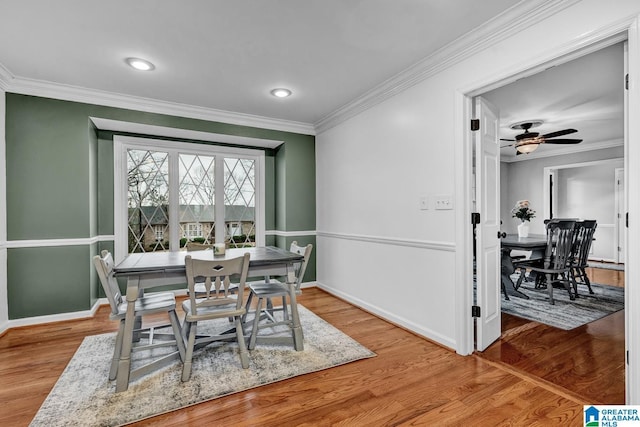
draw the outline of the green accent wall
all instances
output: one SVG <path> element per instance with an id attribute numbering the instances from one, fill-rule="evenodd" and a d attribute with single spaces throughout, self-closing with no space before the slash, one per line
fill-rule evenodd
<path id="1" fill-rule="evenodd" d="M 315 230 L 315 136 L 159 114 L 16 94 L 6 93 L 7 226 L 7 241 L 88 238 L 113 235 L 113 133 L 95 129 L 89 118 L 95 117 L 168 127 L 284 141 L 278 149 L 265 151 L 266 204 L 266 229 L 287 232 Z M 113 242 L 102 242 L 76 246 L 13 248 L 8 250 L 8 299 L 10 319 L 88 310 L 103 295 L 90 259 L 103 248 L 113 250 Z M 267 243 L 287 247 L 292 239 L 283 240 L 267 235 Z M 306 280 L 315 280 L 315 260 L 307 271 Z"/>

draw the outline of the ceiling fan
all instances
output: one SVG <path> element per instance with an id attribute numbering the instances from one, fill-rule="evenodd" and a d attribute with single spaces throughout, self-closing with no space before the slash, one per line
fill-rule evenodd
<path id="1" fill-rule="evenodd" d="M 568 139 L 564 138 L 556 139 L 557 137 L 579 132 L 575 129 L 566 129 L 541 135 L 537 132 L 530 132 L 528 129 L 542 125 L 542 121 L 526 121 L 513 124 L 509 127 L 512 129 L 520 129 L 525 131 L 521 134 L 517 135 L 514 139 L 501 139 L 501 141 L 509 141 L 515 143 L 500 147 L 502 148 L 514 146 L 517 151 L 517 155 L 530 153 L 536 150 L 540 144 L 576 144 L 582 142 L 582 139 Z"/>

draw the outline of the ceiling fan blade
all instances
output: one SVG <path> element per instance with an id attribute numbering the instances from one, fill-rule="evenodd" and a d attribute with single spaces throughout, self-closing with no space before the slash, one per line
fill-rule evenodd
<path id="1" fill-rule="evenodd" d="M 564 129 L 566 130 L 562 130 L 554 132 L 553 132 L 543 135 L 541 136 L 546 139 L 550 138 L 554 138 L 554 137 L 566 135 L 578 132 L 576 129 Z"/>
<path id="2" fill-rule="evenodd" d="M 582 142 L 582 139 L 552 139 L 550 140 L 545 140 L 544 143 L 549 144 L 576 144 Z"/>
<path id="3" fill-rule="evenodd" d="M 501 138 L 500 141 L 513 142 L 515 141 L 515 139 L 511 139 Z"/>

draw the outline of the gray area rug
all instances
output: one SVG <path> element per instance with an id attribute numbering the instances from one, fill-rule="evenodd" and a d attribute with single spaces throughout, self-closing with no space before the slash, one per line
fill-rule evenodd
<path id="1" fill-rule="evenodd" d="M 529 300 L 513 296 L 507 301 L 502 296 L 502 312 L 562 329 L 569 330 L 594 321 L 620 310 L 624 308 L 624 288 L 591 283 L 595 294 L 589 294 L 586 286 L 578 285 L 579 297 L 572 302 L 569 298 L 568 292 L 563 288 L 554 288 L 554 294 L 555 305 L 549 304 L 547 289 L 535 289 L 533 283 L 525 281 L 520 288 L 522 292 L 529 296 Z M 518 279 L 516 274 L 514 281 Z"/>
<path id="2" fill-rule="evenodd" d="M 194 353 L 191 381 L 181 383 L 182 364 L 178 361 L 167 367 L 139 379 L 131 384 L 126 392 L 115 393 L 115 382 L 108 382 L 108 375 L 115 339 L 114 333 L 86 337 L 31 423 L 31 426 L 113 426 L 125 424 L 237 392 L 312 372 L 375 356 L 375 354 L 317 316 L 306 308 L 299 306 L 304 335 L 304 351 L 297 352 L 290 346 L 258 345 L 250 354 L 250 368 L 245 370 L 241 368 L 237 345 L 212 346 Z M 224 318 L 215 329 L 220 330 L 228 329 L 229 324 Z M 207 331 L 202 327 L 198 331 L 203 334 Z"/>

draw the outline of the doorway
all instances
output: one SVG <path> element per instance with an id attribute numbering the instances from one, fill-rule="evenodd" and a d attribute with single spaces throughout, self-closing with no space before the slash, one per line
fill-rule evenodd
<path id="1" fill-rule="evenodd" d="M 635 389 L 633 381 L 630 381 L 629 378 L 636 378 L 636 373 L 628 367 L 627 370 L 627 379 L 626 383 L 627 385 L 626 402 L 629 403 L 634 401 L 633 393 Z M 627 347 L 632 347 L 638 344 L 631 343 L 632 337 L 628 329 L 626 333 L 626 338 L 625 342 Z M 625 156 L 625 163 L 627 174 L 628 175 L 629 171 L 628 164 L 630 163 L 630 159 L 626 155 L 628 148 L 625 144 L 624 149 Z M 629 314 L 634 307 L 627 304 L 627 308 L 625 316 L 626 324 L 629 325 Z M 538 185 L 538 190 L 541 194 L 542 190 L 542 184 L 541 186 L 542 179 L 535 182 L 538 184 L 525 183 L 525 185 L 529 184 L 534 185 Z M 475 93 L 471 92 L 476 96 L 481 94 L 484 96 L 487 94 L 481 90 L 477 90 Z M 612 44 L 611 40 L 609 40 L 603 43 L 604 46 L 600 46 L 599 48 L 603 48 Z M 634 206 L 638 202 L 630 199 L 627 206 Z M 539 206 L 543 207 L 543 199 L 541 195 L 538 200 Z M 628 189 L 627 194 L 632 193 L 632 199 L 636 198 L 632 189 Z M 621 41 L 625 38 L 622 36 L 615 41 L 617 43 Z M 561 60 L 557 60 L 553 67 L 563 62 Z M 467 96 L 468 106 L 471 102 L 471 97 Z M 541 179 L 542 178 L 542 170 L 541 168 L 539 174 Z M 592 46 L 590 52 L 594 52 L 596 50 Z M 540 69 L 545 68 L 548 64 L 545 66 L 541 66 Z M 510 205 L 509 207 L 504 207 L 504 209 L 509 210 Z M 513 82 L 513 76 L 509 79 Z M 633 96 L 639 96 L 636 92 Z M 543 226 L 541 225 L 541 230 L 543 230 Z M 467 205 L 471 206 L 472 202 Z M 625 322 L 623 322 L 623 329 Z"/>

